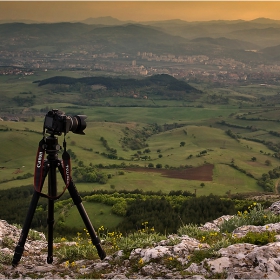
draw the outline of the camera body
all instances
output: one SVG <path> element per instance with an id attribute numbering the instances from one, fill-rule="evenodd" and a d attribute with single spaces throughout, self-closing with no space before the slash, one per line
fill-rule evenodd
<path id="1" fill-rule="evenodd" d="M 63 133 L 65 134 L 71 131 L 76 134 L 80 134 L 84 135 L 85 133 L 82 131 L 86 128 L 86 124 L 85 119 L 88 117 L 84 115 L 77 115 L 72 117 L 70 116 L 65 115 L 63 112 L 56 109 L 52 109 L 54 110 L 48 112 L 45 117 L 44 125 L 44 129 L 48 133 L 54 135 L 60 135 Z"/>

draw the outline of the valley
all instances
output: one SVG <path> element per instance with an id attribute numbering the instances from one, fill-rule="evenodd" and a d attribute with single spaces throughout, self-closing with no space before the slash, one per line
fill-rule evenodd
<path id="1" fill-rule="evenodd" d="M 145 220 L 140 220 L 133 224 L 129 221 L 136 213 L 127 216 L 141 200 L 143 209 L 155 199 L 167 221 L 160 221 L 150 213 L 143 214 L 142 219 L 150 217 L 164 233 L 163 223 L 168 223 L 185 211 L 181 208 L 184 202 L 214 196 L 233 204 L 225 211 L 241 210 L 257 196 L 264 205 L 279 196 L 280 160 L 279 128 L 280 116 L 280 95 L 277 35 L 279 22 L 266 20 L 249 22 L 215 22 L 215 33 L 211 32 L 214 23 L 210 23 L 194 35 L 194 26 L 182 22 L 166 23 L 126 24 L 109 27 L 82 23 L 34 24 L 13 23 L 0 25 L 1 58 L 0 66 L 0 197 L 8 202 L 2 205 L 3 218 L 15 223 L 22 223 L 32 193 L 35 159 L 39 141 L 49 133 L 42 134 L 46 114 L 53 109 L 60 109 L 66 116 L 87 115 L 85 135 L 78 135 L 70 131 L 65 136 L 72 163 L 72 176 L 83 199 L 90 216 L 96 220 L 98 226 L 114 229 L 121 226 L 128 230 L 138 227 Z M 56 204 L 56 234 L 75 233 L 74 222 L 82 228 L 67 191 Z M 46 225 L 43 218 L 47 210 L 47 201 L 42 199 L 35 216 L 34 227 L 45 230 Z M 62 191 L 64 183 L 58 175 L 58 192 Z M 176 220 L 168 230 L 174 231 L 180 222 Z M 261 40 L 267 28 L 271 28 L 272 33 L 266 33 L 266 41 Z M 64 136 L 58 136 L 58 142 L 62 147 Z M 253 35 L 249 32 L 252 28 L 256 29 Z M 185 222 L 196 222 L 186 218 Z M 198 28 L 203 23 L 196 23 Z M 62 157 L 62 150 L 57 156 Z"/>

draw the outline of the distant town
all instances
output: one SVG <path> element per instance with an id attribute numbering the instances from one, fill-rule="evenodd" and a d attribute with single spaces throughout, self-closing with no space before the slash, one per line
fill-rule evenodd
<path id="1" fill-rule="evenodd" d="M 88 71 L 102 71 L 111 72 L 119 74 L 138 75 L 145 76 L 164 73 L 168 74 L 180 79 L 184 79 L 188 81 L 202 81 L 209 82 L 230 83 L 250 81 L 258 81 L 261 83 L 272 83 L 277 81 L 279 77 L 280 66 L 276 64 L 268 65 L 261 64 L 257 65 L 252 65 L 228 58 L 212 58 L 205 55 L 177 56 L 170 53 L 162 55 L 150 52 L 138 52 L 134 55 L 123 53 L 117 53 L 113 52 L 96 54 L 92 51 L 80 48 L 80 50 L 71 52 L 49 53 L 44 53 L 38 50 L 32 51 L 28 51 L 24 50 L 20 51 L 0 51 L 0 75 L 33 75 L 34 71 L 61 70 L 72 70 L 76 69 Z"/>

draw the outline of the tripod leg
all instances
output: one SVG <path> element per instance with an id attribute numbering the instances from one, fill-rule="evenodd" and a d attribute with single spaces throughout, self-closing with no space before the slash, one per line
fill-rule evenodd
<path id="1" fill-rule="evenodd" d="M 54 201 L 50 199 L 49 198 L 48 205 L 48 216 L 47 220 L 48 226 L 48 250 L 47 263 L 50 264 L 53 262 L 53 234 L 54 216 Z"/>
<path id="2" fill-rule="evenodd" d="M 28 235 L 32 220 L 35 213 L 38 202 L 41 194 L 34 190 L 33 196 L 30 204 L 26 218 L 21 232 L 20 238 L 16 247 L 15 250 L 12 262 L 12 264 L 15 268 L 19 262 L 22 256 L 24 250 L 24 246 Z M 41 191 L 47 174 L 48 172 L 48 168 L 46 164 L 44 167 L 44 171 L 41 183 L 40 190 Z"/>
<path id="3" fill-rule="evenodd" d="M 12 262 L 12 265 L 15 266 L 17 265 L 21 258 L 24 250 L 24 247 L 28 234 L 31 224 L 40 196 L 40 195 L 38 192 L 34 191 L 32 199 L 26 218 L 25 222 L 22 229 L 19 241 L 15 249 L 15 251 Z"/>
<path id="4" fill-rule="evenodd" d="M 98 252 L 98 254 L 101 260 L 102 260 L 106 257 L 106 253 L 105 252 L 102 248 L 101 246 L 99 237 L 97 236 L 95 231 L 88 216 L 82 203 L 81 197 L 80 197 L 76 188 L 72 180 L 72 178 L 68 188 L 70 194 L 73 200 L 73 201 L 77 208 L 89 233 L 91 237 L 92 242 L 95 246 Z"/>
<path id="5" fill-rule="evenodd" d="M 106 256 L 106 254 L 102 247 L 101 248 L 100 240 L 95 231 L 88 216 L 82 203 L 82 200 L 73 182 L 72 177 L 68 187 L 68 190 L 72 199 L 78 210 L 89 233 L 91 237 L 92 242 L 95 246 L 98 252 L 98 254 L 101 260 L 103 260 Z M 63 179 L 65 180 L 63 170 L 63 169 L 60 164 L 58 167 Z"/>
<path id="6" fill-rule="evenodd" d="M 49 161 L 50 167 L 49 165 L 48 182 L 48 193 L 50 197 L 48 201 L 48 216 L 47 220 L 48 226 L 48 250 L 47 263 L 50 264 L 53 262 L 53 236 L 54 216 L 54 200 L 50 198 L 52 197 L 56 197 L 57 193 L 57 182 L 56 173 L 57 161 L 55 160 Z"/>

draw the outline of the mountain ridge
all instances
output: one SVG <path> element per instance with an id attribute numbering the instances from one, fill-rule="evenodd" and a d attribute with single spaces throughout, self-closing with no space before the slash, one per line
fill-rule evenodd
<path id="1" fill-rule="evenodd" d="M 183 23 L 183 24 L 187 23 L 191 23 L 195 24 L 200 23 L 232 23 L 249 22 L 265 24 L 271 23 L 275 23 L 280 24 L 280 20 L 278 20 L 262 17 L 257 18 L 250 20 L 237 19 L 233 20 L 217 20 L 195 21 L 191 21 L 183 20 L 178 18 L 163 20 L 136 21 L 134 20 L 121 20 L 115 17 L 109 16 L 101 16 L 99 17 L 90 17 L 82 20 L 66 21 L 62 21 L 65 22 L 70 22 L 75 23 L 79 22 L 89 24 L 106 24 L 110 25 L 113 24 L 142 23 L 148 24 L 157 22 L 158 23 Z M 4 20 L 0 20 L 0 24 L 3 23 L 11 23 L 15 22 L 22 23 L 28 23 L 26 24 L 33 23 L 59 23 L 59 21 L 52 22 L 38 21 L 26 19 L 2 19 Z"/>
<path id="2" fill-rule="evenodd" d="M 34 24 L 18 23 L 0 23 L 0 40 L 4 50 L 8 52 L 12 51 L 23 51 L 27 48 L 33 49 L 52 49 L 46 56 L 61 56 L 66 52 L 79 57 L 80 49 L 89 54 L 97 55 L 101 53 L 114 53 L 120 55 L 126 53 L 136 59 L 141 58 L 137 53 L 152 53 L 160 56 L 170 54 L 177 56 L 205 55 L 211 58 L 233 58 L 245 63 L 249 61 L 266 63 L 267 61 L 274 62 L 278 58 L 278 54 L 268 55 L 261 50 L 280 45 L 280 26 L 277 20 L 257 19 L 253 21 L 244 21 L 240 20 L 230 21 L 186 22 L 177 19 L 166 21 L 145 23 L 125 22 L 118 21 L 116 25 L 112 25 L 115 18 L 105 17 L 95 21 L 96 24 L 88 24 L 80 22 L 38 23 Z M 249 48 L 260 52 L 248 60 L 246 52 Z M 112 24 L 106 25 L 107 19 Z"/>

